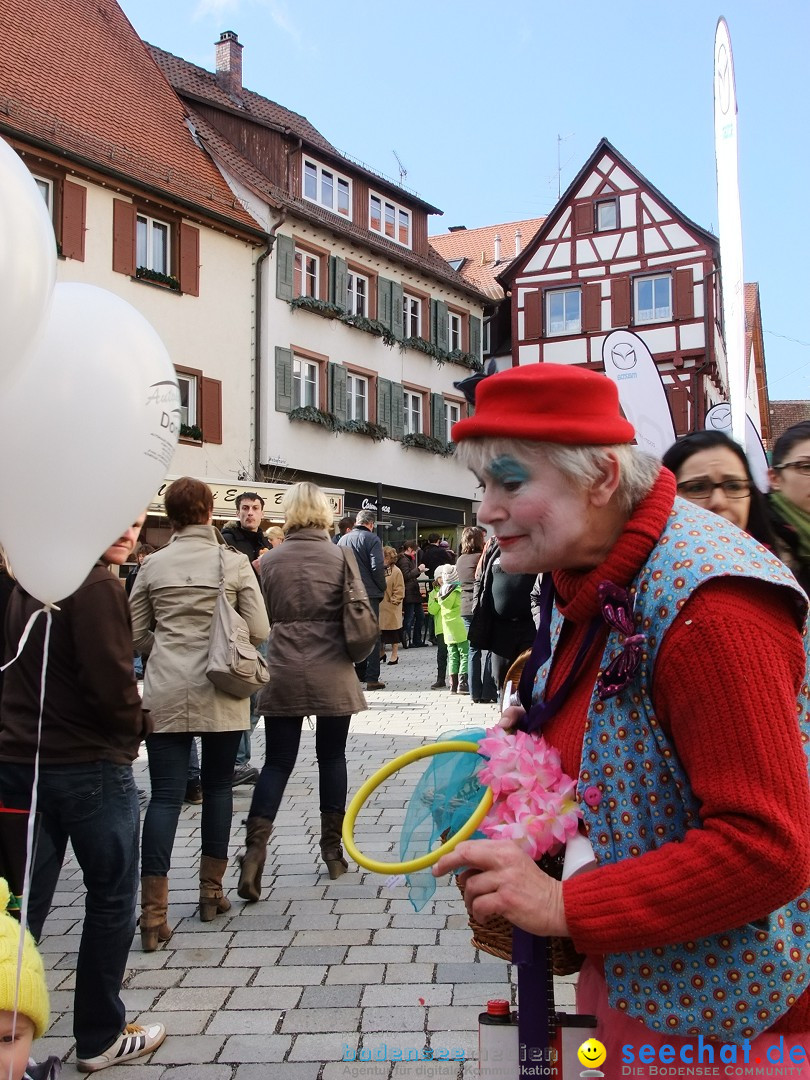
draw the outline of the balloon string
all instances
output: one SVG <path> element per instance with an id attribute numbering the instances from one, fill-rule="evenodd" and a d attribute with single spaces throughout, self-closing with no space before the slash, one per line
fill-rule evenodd
<path id="1" fill-rule="evenodd" d="M 15 656 L 4 664 L 0 665 L 0 672 L 5 670 L 18 660 L 27 642 L 35 622 L 39 615 L 45 612 L 49 619 L 51 610 L 61 610 L 53 605 L 46 605 L 42 608 L 38 609 L 32 613 L 27 622 L 19 642 L 17 652 Z"/>
<path id="2" fill-rule="evenodd" d="M 25 864 L 20 915 L 21 929 L 19 939 L 13 1018 L 12 1040 L 16 1032 L 24 948 L 29 901 L 34 842 L 34 834 L 38 797 L 38 786 L 40 759 L 40 750 L 44 709 L 50 635 L 52 623 L 52 614 L 49 605 L 33 613 L 28 621 L 21 640 L 16 659 L 19 655 L 27 639 L 36 617 L 44 611 L 46 618 L 41 675 L 39 713 L 38 719 L 33 784 L 27 827 Z M 9 1078 L 12 1080 L 10 1068 Z"/>

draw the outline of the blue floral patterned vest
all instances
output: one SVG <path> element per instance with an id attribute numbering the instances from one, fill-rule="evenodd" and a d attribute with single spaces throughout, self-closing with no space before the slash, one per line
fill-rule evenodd
<path id="1" fill-rule="evenodd" d="M 584 739 L 577 792 L 584 811 L 584 823 L 599 864 L 635 857 L 681 839 L 689 829 L 700 828 L 699 807 L 675 748 L 657 722 L 650 690 L 658 646 L 684 603 L 701 582 L 721 576 L 742 576 L 784 586 L 796 592 L 798 608 L 806 615 L 808 600 L 787 568 L 763 547 L 715 515 L 678 498 L 660 540 L 630 588 L 635 597 L 636 632 L 647 635 L 642 661 L 629 687 L 604 702 L 592 697 Z M 810 890 L 762 920 L 696 941 L 604 957 L 610 1006 L 642 1020 L 651 1029 L 680 1036 L 703 1035 L 730 1041 L 751 1038 L 773 1025 L 810 984 Z M 806 754 L 810 740 L 810 668 L 798 704 L 799 723 Z M 602 669 L 620 651 L 623 637 L 611 630 L 602 660 Z M 538 672 L 533 693 L 537 699 L 544 689 L 551 661 Z M 551 632 L 555 648 L 563 621 L 555 606 Z M 807 643 L 808 626 L 806 618 L 803 633 Z"/>

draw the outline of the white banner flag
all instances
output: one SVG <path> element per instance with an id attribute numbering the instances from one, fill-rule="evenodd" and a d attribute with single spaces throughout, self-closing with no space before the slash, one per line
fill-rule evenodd
<path id="1" fill-rule="evenodd" d="M 676 438 L 667 396 L 659 371 L 647 346 L 639 336 L 627 330 L 615 330 L 607 336 L 603 344 L 602 357 L 606 375 L 617 384 L 621 406 L 627 418 L 635 427 L 638 447 L 660 458 L 674 442 Z"/>
<path id="2" fill-rule="evenodd" d="M 740 445 L 744 447 L 754 481 L 763 493 L 768 493 L 770 485 L 768 474 L 769 465 L 759 432 L 750 416 L 745 416 L 745 439 Z M 706 430 L 719 430 L 734 439 L 731 428 L 731 414 L 729 404 L 724 402 L 714 406 L 707 412 L 704 425 Z"/>
<path id="3" fill-rule="evenodd" d="M 733 438 L 741 445 L 745 445 L 745 320 L 744 301 L 742 229 L 738 177 L 738 140 L 737 107 L 732 53 L 729 32 L 725 19 L 721 17 L 717 23 L 714 52 L 714 111 L 719 233 L 724 327 Z"/>

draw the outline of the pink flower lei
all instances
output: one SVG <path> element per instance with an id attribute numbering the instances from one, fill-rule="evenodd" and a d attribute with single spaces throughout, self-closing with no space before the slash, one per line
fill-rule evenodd
<path id="1" fill-rule="evenodd" d="M 507 731 L 499 726 L 487 730 L 486 737 L 479 742 L 478 752 L 488 760 L 478 774 L 480 782 L 490 787 L 493 794 L 493 805 L 479 828 L 490 839 L 511 839 L 535 861 L 545 854 L 555 854 L 577 831 L 582 813 L 576 800 L 576 782 L 563 772 L 559 752 L 549 745 L 542 736 L 537 737 L 519 730 Z"/>

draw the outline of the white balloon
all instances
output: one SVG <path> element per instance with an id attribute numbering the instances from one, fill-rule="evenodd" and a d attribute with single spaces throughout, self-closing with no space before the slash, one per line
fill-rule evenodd
<path id="1" fill-rule="evenodd" d="M 30 593 L 45 603 L 54 603 L 74 592 L 101 554 L 140 515 L 163 481 L 176 447 L 180 423 L 180 397 L 174 368 L 160 337 L 145 318 L 126 301 L 96 286 L 63 283 L 55 286 L 50 317 L 39 342 L 19 377 L 0 398 L 0 538 L 18 582 Z"/>
<path id="2" fill-rule="evenodd" d="M 5 387 L 22 368 L 46 321 L 56 276 L 57 255 L 53 225 L 43 198 L 32 176 L 17 154 L 5 140 L 0 137 L 0 383 Z"/>

